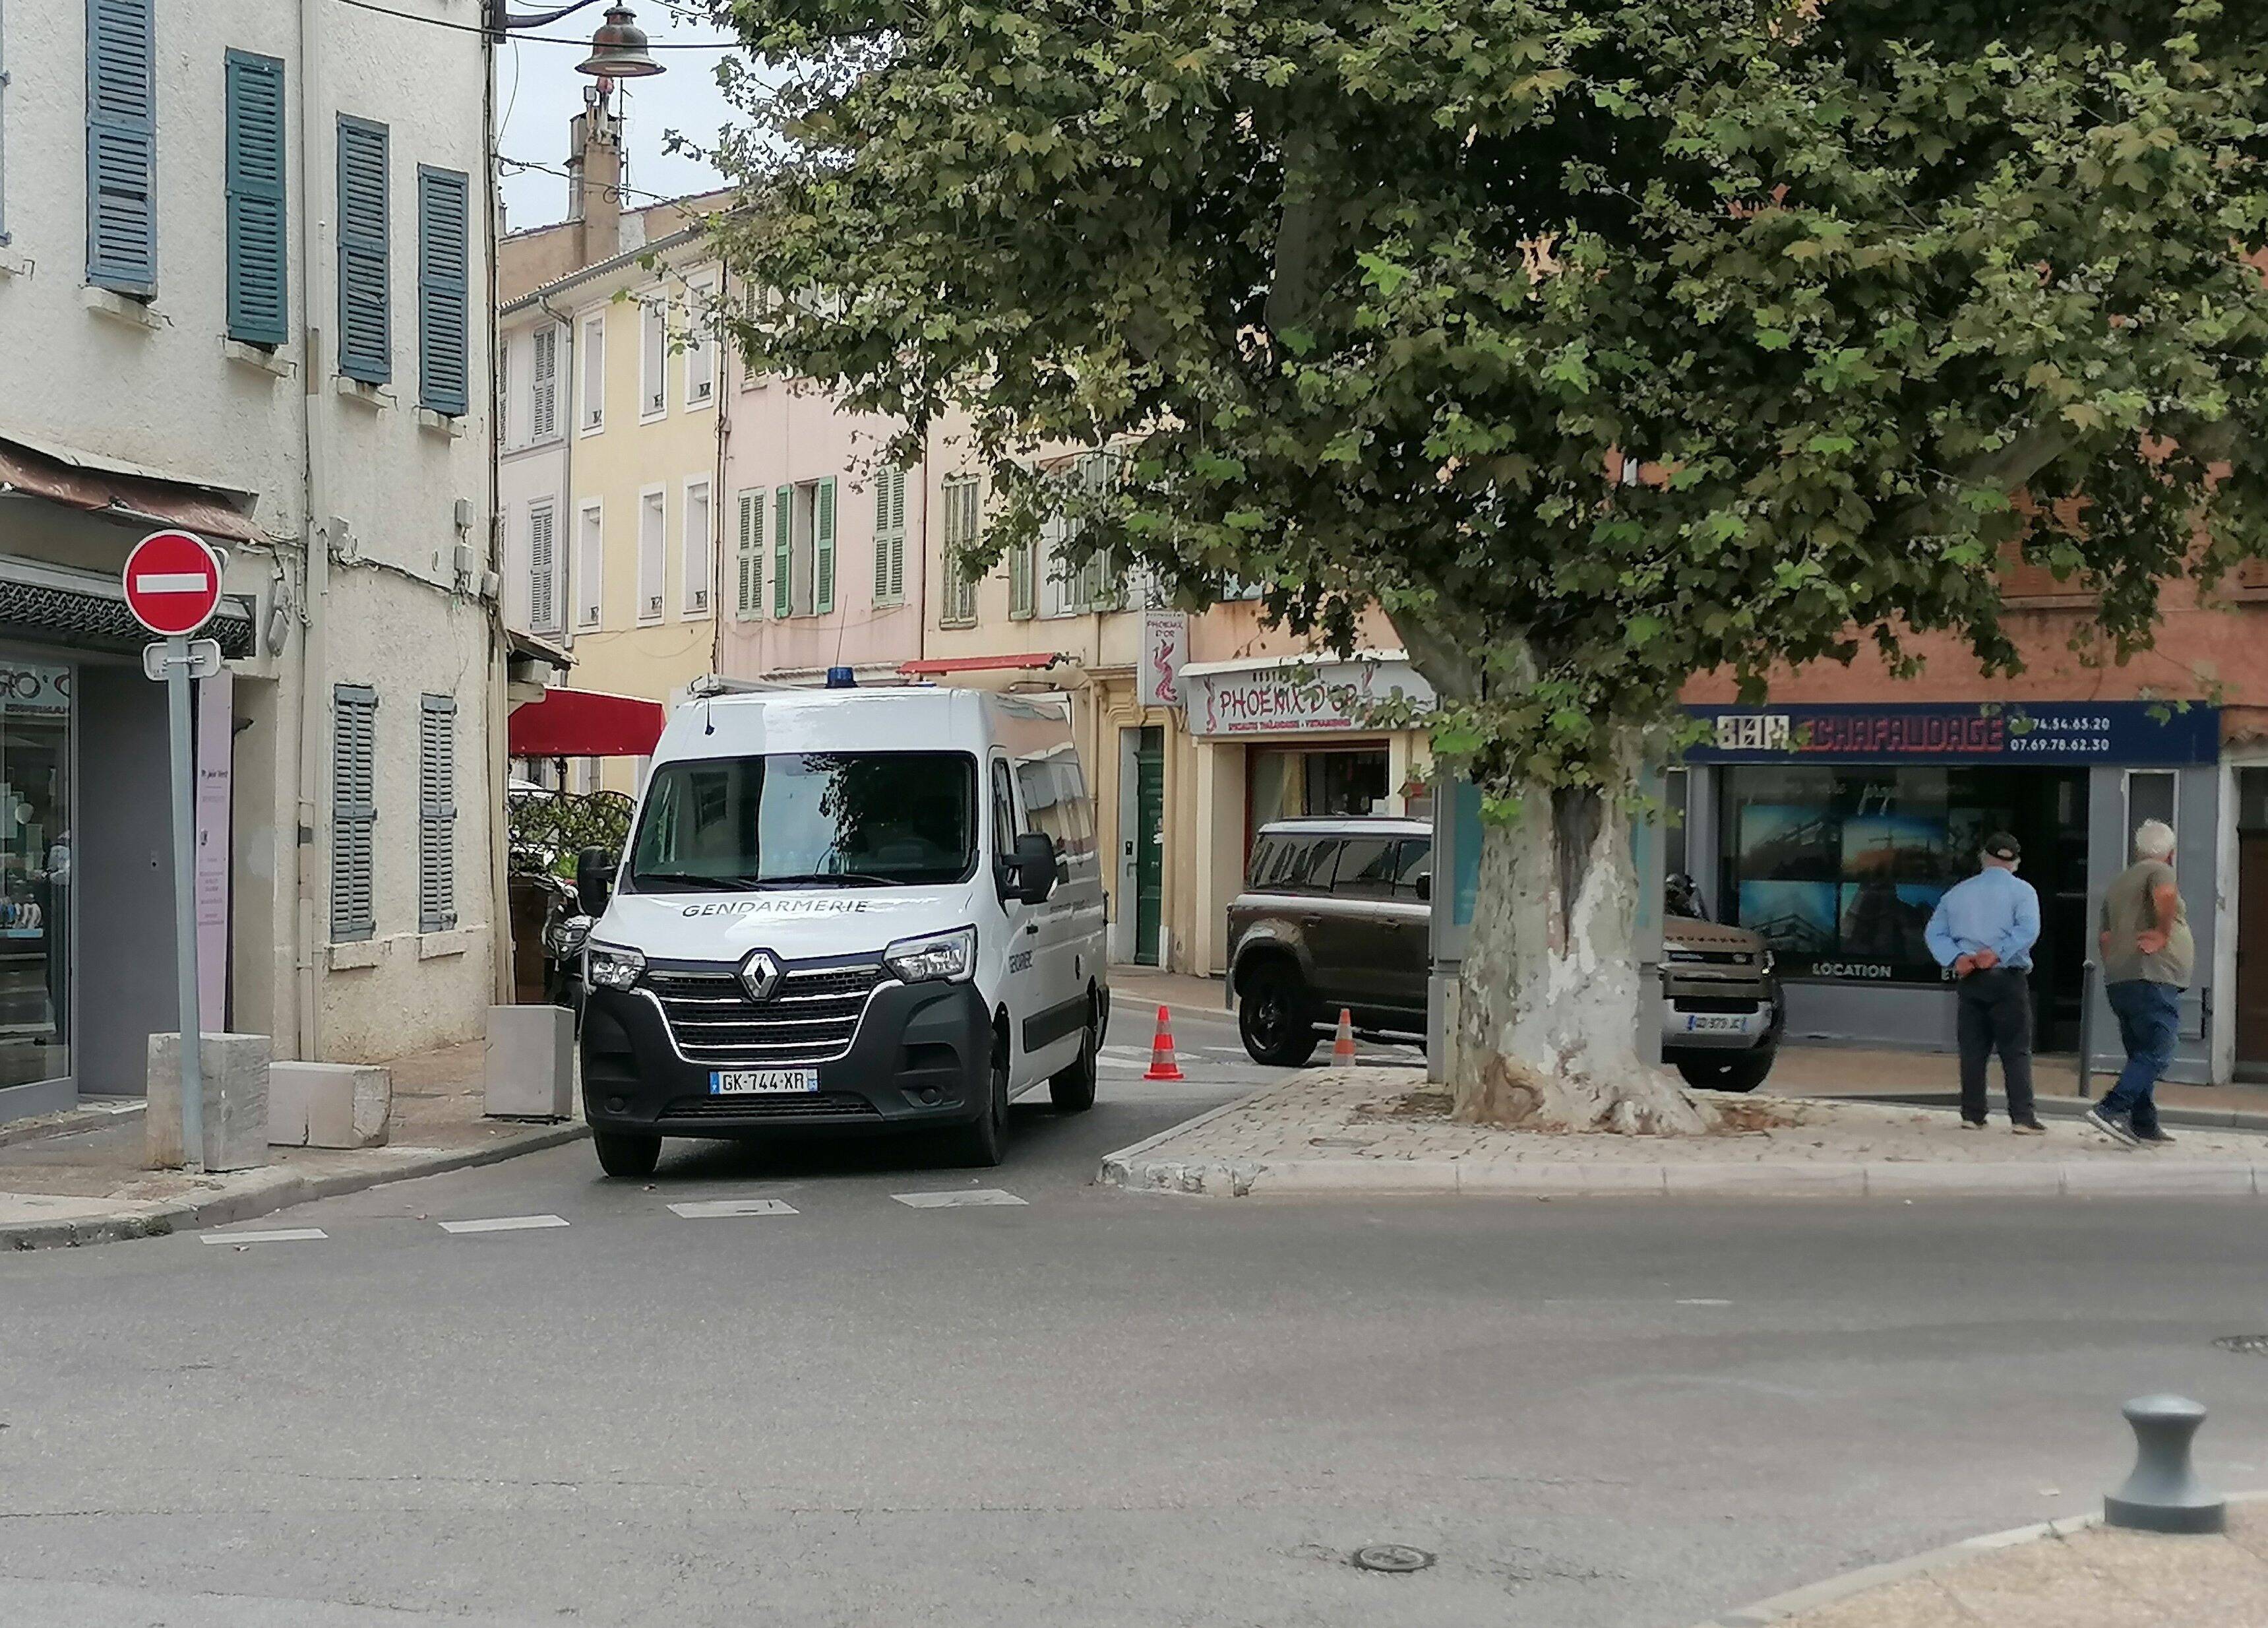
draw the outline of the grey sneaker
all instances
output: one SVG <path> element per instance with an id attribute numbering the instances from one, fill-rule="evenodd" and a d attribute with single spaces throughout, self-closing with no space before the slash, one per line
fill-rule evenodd
<path id="1" fill-rule="evenodd" d="M 2126 1116 L 2123 1114 L 2111 1115 L 2098 1106 L 2090 1109 L 2084 1116 L 2085 1123 L 2125 1145 L 2138 1145 L 2140 1139 L 2132 1130 Z"/>
<path id="2" fill-rule="evenodd" d="M 2159 1127 L 2147 1132 L 2138 1131 L 2134 1133 L 2138 1141 L 2145 1145 L 2154 1146 L 2170 1145 L 2176 1139 Z"/>
<path id="3" fill-rule="evenodd" d="M 2045 1127 L 2036 1119 L 2013 1122 L 2012 1128 L 2013 1133 L 2021 1136 L 2041 1136 L 2046 1133 Z"/>

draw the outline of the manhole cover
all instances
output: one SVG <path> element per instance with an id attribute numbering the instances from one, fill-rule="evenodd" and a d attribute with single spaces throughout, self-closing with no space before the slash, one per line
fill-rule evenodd
<path id="1" fill-rule="evenodd" d="M 2268 1334 L 2250 1334 L 2219 1337 L 2213 1343 L 2218 1348 L 2235 1353 L 2268 1356 Z"/>
<path id="2" fill-rule="evenodd" d="M 1359 1549 L 1352 1557 L 1355 1565 L 1364 1569 L 1386 1573 L 1411 1573 L 1425 1569 L 1434 1564 L 1435 1557 L 1427 1551 L 1401 1544 L 1376 1544 Z"/>

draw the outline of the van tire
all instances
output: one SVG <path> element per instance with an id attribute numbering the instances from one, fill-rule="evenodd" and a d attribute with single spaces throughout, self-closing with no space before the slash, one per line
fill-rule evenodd
<path id="1" fill-rule="evenodd" d="M 1270 959 L 1254 965 L 1240 982 L 1238 1010 L 1239 1034 L 1248 1052 L 1256 1062 L 1275 1066 L 1299 1067 L 1308 1062 L 1320 1041 L 1308 1017 L 1309 992 L 1296 967 L 1287 961 Z"/>
<path id="2" fill-rule="evenodd" d="M 1088 1017 L 1083 1030 L 1080 1053 L 1078 1060 L 1052 1076 L 1049 1086 L 1053 1106 L 1061 1112 L 1082 1112 L 1091 1109 L 1095 1101 L 1098 1079 L 1100 1005 L 1090 991 Z"/>
<path id="3" fill-rule="evenodd" d="M 600 1165 L 606 1176 L 621 1179 L 638 1179 L 652 1175 L 656 1168 L 661 1144 L 660 1137 L 594 1130 L 592 1136 Z"/>
<path id="4" fill-rule="evenodd" d="M 1682 1057 L 1675 1064 L 1689 1087 L 1730 1093 L 1750 1093 L 1765 1081 L 1776 1059 L 1776 1048 L 1717 1057 Z"/>
<path id="5" fill-rule="evenodd" d="M 1002 1162 L 1009 1093 L 1009 1053 L 1007 1035 L 996 1030 L 990 1065 L 987 1076 L 988 1099 L 983 1114 L 960 1132 L 959 1162 L 967 1168 L 995 1168 Z"/>

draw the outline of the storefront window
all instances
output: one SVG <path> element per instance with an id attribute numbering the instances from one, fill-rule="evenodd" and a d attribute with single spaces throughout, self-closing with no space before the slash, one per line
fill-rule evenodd
<path id="1" fill-rule="evenodd" d="M 1301 750 L 1268 748 L 1251 751 L 1251 808 L 1254 832 L 1273 820 L 1301 816 L 1365 816 L 1386 812 L 1389 773 L 1388 751 L 1382 746 L 1371 749 Z"/>
<path id="2" fill-rule="evenodd" d="M 70 740 L 71 674 L 69 667 L 0 661 L 0 1088 L 69 1075 L 69 969 L 72 842 L 70 826 Z"/>

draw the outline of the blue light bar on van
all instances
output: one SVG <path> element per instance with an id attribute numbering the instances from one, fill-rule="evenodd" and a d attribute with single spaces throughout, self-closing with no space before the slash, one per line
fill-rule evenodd
<path id="1" fill-rule="evenodd" d="M 856 682 L 853 669 L 846 666 L 829 667 L 826 671 L 825 688 L 831 689 L 856 688 Z"/>

